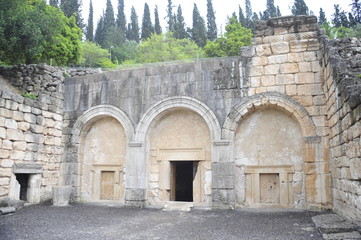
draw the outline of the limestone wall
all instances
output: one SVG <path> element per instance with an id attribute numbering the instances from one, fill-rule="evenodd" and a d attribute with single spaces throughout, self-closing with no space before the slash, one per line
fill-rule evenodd
<path id="1" fill-rule="evenodd" d="M 322 53 L 322 64 L 323 74 L 325 81 L 323 86 L 326 97 L 327 118 L 329 125 L 329 141 L 331 152 L 331 159 L 330 166 L 332 174 L 333 186 L 333 204 L 334 210 L 348 217 L 361 221 L 361 137 L 361 80 L 359 74 L 361 74 L 361 39 L 346 39 L 337 40 L 328 40 L 324 39 Z"/>
<path id="2" fill-rule="evenodd" d="M 243 84 L 248 88 L 247 96 L 252 96 L 256 94 L 274 92 L 286 95 L 299 104 L 305 111 L 305 115 L 296 121 L 301 125 L 307 117 L 312 121 L 315 132 L 310 136 L 303 136 L 305 144 L 304 146 L 303 167 L 304 175 L 302 180 L 306 188 L 306 197 L 310 207 L 314 203 L 321 203 L 326 208 L 330 206 L 332 201 L 330 189 L 331 179 L 328 165 L 329 161 L 328 138 L 328 125 L 326 117 L 327 113 L 325 105 L 325 95 L 323 91 L 323 74 L 320 63 L 322 56 L 320 53 L 320 32 L 316 17 L 312 16 L 291 16 L 271 19 L 267 21 L 257 21 L 255 37 L 251 49 L 247 48 L 242 49 L 241 55 L 249 58 L 248 71 L 248 81 Z"/>
<path id="3" fill-rule="evenodd" d="M 34 65 L 26 66 L 21 65 L 10 69 L 2 69 L 1 74 L 21 90 L 19 92 L 30 92 L 38 95 L 36 100 L 22 97 L 18 93 L 0 90 L 0 199 L 6 199 L 19 200 L 19 196 L 20 186 L 15 175 L 24 174 L 28 176 L 27 202 L 38 202 L 51 199 L 51 188 L 59 183 L 61 157 L 63 153 L 62 137 L 63 123 L 63 95 L 61 85 L 64 79 L 61 70 L 42 65 L 38 66 Z"/>

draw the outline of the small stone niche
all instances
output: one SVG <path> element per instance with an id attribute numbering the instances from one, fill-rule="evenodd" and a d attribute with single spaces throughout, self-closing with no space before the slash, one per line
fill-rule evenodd
<path id="1" fill-rule="evenodd" d="M 22 200 L 31 203 L 40 203 L 40 186 L 41 182 L 42 166 L 38 164 L 15 164 L 13 168 L 13 172 L 10 183 L 10 198 L 13 200 Z"/>

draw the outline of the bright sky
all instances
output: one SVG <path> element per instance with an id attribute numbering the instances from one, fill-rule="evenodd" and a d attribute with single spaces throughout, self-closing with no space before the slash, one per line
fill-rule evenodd
<path id="1" fill-rule="evenodd" d="M 129 23 L 130 13 L 132 5 L 135 7 L 138 17 L 140 27 L 141 25 L 142 17 L 144 9 L 144 3 L 147 2 L 150 8 L 152 21 L 154 25 L 154 11 L 155 5 L 158 5 L 158 10 L 161 24 L 164 32 L 166 21 L 164 19 L 166 15 L 166 11 L 168 0 L 132 0 L 134 1 L 124 0 L 126 17 Z M 224 28 L 228 16 L 230 16 L 234 11 L 238 14 L 238 6 L 240 5 L 245 12 L 245 0 L 212 0 L 213 6 L 215 11 L 218 28 Z M 353 0 L 329 0 L 325 1 L 321 0 L 304 0 L 307 5 L 314 13 L 314 15 L 319 16 L 319 9 L 322 7 L 326 14 L 327 19 L 330 20 L 334 11 L 333 4 L 339 4 L 342 10 L 349 12 L 351 9 L 350 5 Z M 172 2 L 175 7 L 173 12 L 176 12 L 178 5 L 181 4 L 184 18 L 188 27 L 191 27 L 192 23 L 192 17 L 193 5 L 195 2 L 203 18 L 206 20 L 207 9 L 206 8 L 207 0 L 172 0 Z M 100 15 L 101 15 L 106 6 L 106 0 L 93 0 L 94 18 L 95 27 Z M 293 4 L 293 0 L 275 0 L 275 5 L 280 7 L 282 16 L 291 15 L 290 9 Z M 254 12 L 264 11 L 266 7 L 266 0 L 251 0 L 252 10 Z M 83 10 L 82 14 L 84 19 L 84 23 L 87 23 L 89 4 L 90 0 L 82 0 L 83 4 Z M 111 0 L 115 13 L 117 12 L 118 0 Z"/>

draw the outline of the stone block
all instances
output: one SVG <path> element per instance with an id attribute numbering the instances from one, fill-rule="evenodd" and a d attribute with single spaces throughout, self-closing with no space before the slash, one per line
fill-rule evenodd
<path id="1" fill-rule="evenodd" d="M 288 60 L 287 54 L 282 54 L 284 55 L 280 55 L 270 56 L 266 59 L 268 59 L 268 64 L 277 64 L 286 63 Z"/>
<path id="2" fill-rule="evenodd" d="M 12 115 L 14 113 L 10 110 L 4 108 L 0 108 L 0 116 L 5 118 L 12 119 Z"/>
<path id="3" fill-rule="evenodd" d="M 69 202 L 72 190 L 72 187 L 70 186 L 55 186 L 52 188 L 53 198 L 53 205 L 56 206 L 67 206 Z"/>
<path id="4" fill-rule="evenodd" d="M 6 129 L 1 127 L 0 128 L 0 138 L 5 139 L 6 137 Z"/>
<path id="5" fill-rule="evenodd" d="M 271 47 L 270 44 L 263 44 L 261 45 L 257 45 L 256 48 L 256 55 L 259 56 L 268 56 L 272 55 Z"/>
<path id="6" fill-rule="evenodd" d="M 287 53 L 288 61 L 292 63 L 302 62 L 304 61 L 304 57 L 303 53 L 289 53 L 288 55 Z"/>
<path id="7" fill-rule="evenodd" d="M 4 159 L 2 160 L 1 161 L 1 167 L 7 168 L 11 168 L 13 166 L 14 162 L 13 160 L 8 159 Z"/>
<path id="8" fill-rule="evenodd" d="M 17 129 L 18 127 L 18 125 L 16 121 L 12 119 L 6 119 L 5 122 L 5 127 L 9 129 Z"/>
<path id="9" fill-rule="evenodd" d="M 24 141 L 17 141 L 13 142 L 13 150 L 24 151 L 25 151 L 27 147 L 27 143 Z"/>
<path id="10" fill-rule="evenodd" d="M 13 118 L 11 119 L 18 121 L 23 121 L 24 119 L 24 115 L 23 113 L 18 111 L 14 111 L 13 114 Z"/>
<path id="11" fill-rule="evenodd" d="M 275 55 L 289 53 L 290 49 L 289 44 L 288 42 L 274 42 L 272 43 L 271 44 L 271 49 L 273 54 Z"/>
<path id="12" fill-rule="evenodd" d="M 264 75 L 264 67 L 262 66 L 252 66 L 250 69 L 249 76 L 252 77 L 260 76 Z"/>
<path id="13" fill-rule="evenodd" d="M 304 39 L 302 40 L 298 40 L 290 41 L 290 52 L 303 52 L 307 51 L 308 45 L 308 40 Z"/>
<path id="14" fill-rule="evenodd" d="M 0 158 L 4 159 L 9 158 L 10 154 L 10 150 L 2 149 L 0 149 Z"/>
<path id="15" fill-rule="evenodd" d="M 274 86 L 275 84 L 275 78 L 276 80 L 275 76 L 269 75 L 267 76 L 262 76 L 261 79 L 261 85 L 265 87 L 268 86 Z"/>
<path id="16" fill-rule="evenodd" d="M 3 140 L 2 143 L 2 148 L 5 149 L 11 150 L 13 147 L 13 142 L 9 140 Z"/>
<path id="17" fill-rule="evenodd" d="M 8 129 L 7 132 L 6 138 L 9 140 L 19 141 L 23 141 L 24 139 L 24 134 L 21 130 L 15 129 Z"/>
<path id="18" fill-rule="evenodd" d="M 29 113 L 25 113 L 24 115 L 24 119 L 26 122 L 35 124 L 36 122 L 36 115 Z"/>
<path id="19" fill-rule="evenodd" d="M 296 73 L 295 76 L 295 82 L 298 84 L 311 83 L 315 82 L 314 75 L 314 73 L 310 72 L 306 72 L 308 73 Z"/>
<path id="20" fill-rule="evenodd" d="M 31 106 L 28 106 L 23 104 L 19 104 L 19 110 L 20 112 L 29 113 L 31 112 Z"/>
<path id="21" fill-rule="evenodd" d="M 294 74 L 281 74 L 276 76 L 276 84 L 279 85 L 286 85 L 293 84 L 295 83 L 295 79 L 293 78 L 295 78 Z"/>
<path id="22" fill-rule="evenodd" d="M 274 43 L 283 42 L 284 37 L 282 36 L 284 35 L 275 35 L 271 36 L 267 36 L 263 38 L 263 43 L 265 44 L 272 43 L 270 44 Z"/>
<path id="23" fill-rule="evenodd" d="M 306 61 L 314 61 L 318 59 L 317 54 L 318 53 L 313 51 L 311 52 L 304 52 L 303 55 L 303 60 Z"/>
<path id="24" fill-rule="evenodd" d="M 312 72 L 311 63 L 309 62 L 300 62 L 299 65 L 299 71 L 302 72 Z"/>
<path id="25" fill-rule="evenodd" d="M 39 125 L 34 124 L 30 124 L 30 130 L 32 133 L 39 134 L 43 133 L 44 129 L 44 127 Z"/>
<path id="26" fill-rule="evenodd" d="M 339 215 L 335 214 L 323 214 L 325 215 L 320 215 L 312 217 L 312 220 L 316 226 L 317 230 L 321 233 L 323 234 L 327 234 L 345 232 L 351 232 L 357 229 L 357 225 L 355 225 Z"/>
<path id="27" fill-rule="evenodd" d="M 9 185 L 10 181 L 10 178 L 0 178 L 0 186 Z"/>
<path id="28" fill-rule="evenodd" d="M 295 73 L 299 72 L 299 67 L 297 63 L 284 63 L 286 64 L 281 64 L 280 67 L 280 73 L 282 74 L 286 74 Z"/>
<path id="29" fill-rule="evenodd" d="M 264 74 L 267 75 L 274 75 L 279 74 L 280 70 L 280 66 L 279 64 L 276 64 L 272 65 L 268 65 L 264 67 Z"/>
<path id="30" fill-rule="evenodd" d="M 253 57 L 252 60 L 252 66 L 263 66 L 268 64 L 267 57 Z"/>
<path id="31" fill-rule="evenodd" d="M 12 151 L 10 154 L 10 158 L 14 160 L 24 160 L 25 154 L 25 152 L 23 151 Z"/>
<path id="32" fill-rule="evenodd" d="M 297 86 L 295 85 L 286 85 L 286 89 L 284 90 L 286 90 L 286 94 L 290 96 L 296 95 L 297 93 Z M 277 83 L 277 79 L 276 77 L 276 81 Z"/>
<path id="33" fill-rule="evenodd" d="M 25 132 L 29 130 L 30 128 L 30 123 L 26 122 L 18 122 L 18 129 L 23 131 Z"/>

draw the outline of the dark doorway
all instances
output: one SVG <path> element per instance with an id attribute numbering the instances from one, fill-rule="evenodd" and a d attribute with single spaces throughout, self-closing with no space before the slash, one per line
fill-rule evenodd
<path id="1" fill-rule="evenodd" d="M 194 170 L 194 166 L 195 168 L 194 162 L 190 161 L 186 161 L 182 162 L 172 162 L 172 177 L 171 181 L 172 183 L 171 196 L 171 200 L 175 201 L 192 202 L 193 202 L 193 186 Z"/>
<path id="2" fill-rule="evenodd" d="M 16 174 L 16 178 L 18 182 L 20 185 L 20 197 L 19 195 L 20 200 L 27 201 L 27 194 L 28 188 L 29 174 Z"/>

